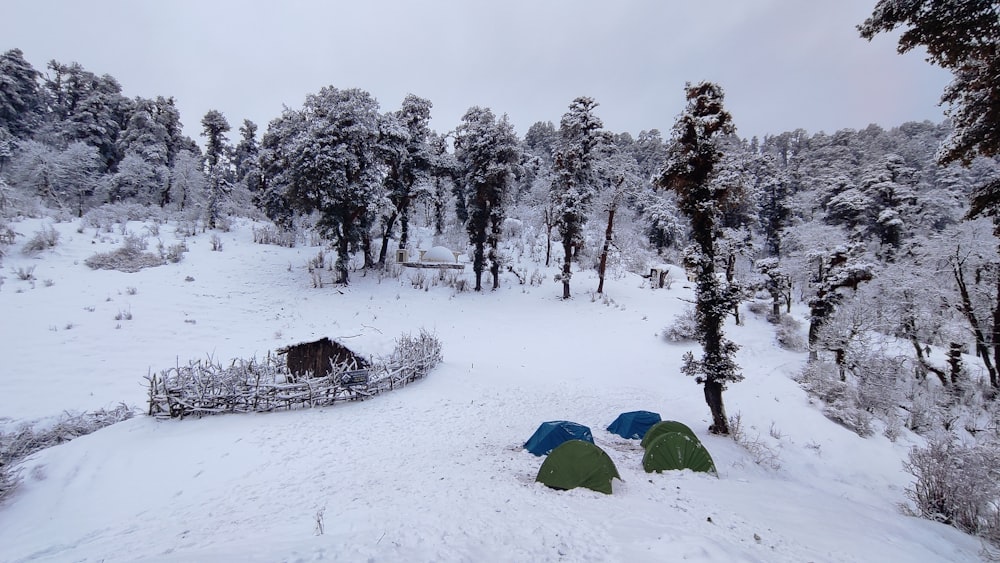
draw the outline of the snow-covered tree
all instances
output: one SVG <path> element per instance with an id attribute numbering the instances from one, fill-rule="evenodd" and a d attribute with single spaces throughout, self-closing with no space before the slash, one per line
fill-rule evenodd
<path id="1" fill-rule="evenodd" d="M 61 173 L 59 177 L 62 194 L 61 198 L 65 203 L 73 206 L 78 217 L 82 217 L 85 212 L 92 206 L 100 184 L 99 172 L 103 164 L 96 148 L 81 142 L 73 142 L 61 152 L 60 158 L 61 164 Z"/>
<path id="2" fill-rule="evenodd" d="M 48 145 L 34 141 L 23 141 L 11 167 L 11 178 L 14 186 L 38 196 L 49 205 L 70 210 L 81 216 L 90 206 L 98 188 L 98 174 L 103 165 L 95 148 L 80 142 L 71 143 L 65 150 L 60 151 Z"/>
<path id="3" fill-rule="evenodd" d="M 454 142 L 456 158 L 460 167 L 462 179 L 461 194 L 468 217 L 466 228 L 473 248 L 473 268 L 476 280 L 475 291 L 482 291 L 481 280 L 487 258 L 489 259 L 494 289 L 499 288 L 499 272 L 501 259 L 498 247 L 508 202 L 514 182 L 514 176 L 521 158 L 520 143 L 506 115 L 498 120 L 489 108 L 472 107 L 465 114 L 456 131 Z"/>
<path id="4" fill-rule="evenodd" d="M 166 176 L 169 172 L 166 167 L 154 166 L 140 156 L 134 153 L 130 153 L 119 163 L 117 172 L 112 175 L 108 184 L 108 193 L 107 200 L 112 203 L 125 202 L 131 202 L 146 205 L 158 205 L 161 200 L 163 187 L 166 183 Z"/>
<path id="5" fill-rule="evenodd" d="M 709 431 L 718 434 L 729 434 L 729 428 L 723 401 L 723 392 L 727 384 L 744 379 L 733 359 L 739 346 L 724 337 L 723 324 L 734 303 L 734 295 L 716 274 L 716 240 L 719 235 L 720 219 L 724 206 L 732 195 L 726 188 L 728 184 L 712 182 L 716 167 L 724 156 L 719 144 L 723 137 L 734 133 L 731 116 L 723 107 L 724 96 L 721 87 L 708 81 L 686 86 L 687 106 L 675 124 L 665 163 L 657 179 L 657 185 L 677 193 L 679 209 L 690 219 L 695 244 L 692 258 L 696 263 L 696 315 L 703 354 L 701 360 L 695 360 L 691 353 L 686 354 L 682 372 L 696 377 L 697 382 L 703 384 L 705 398 L 714 419 Z"/>
<path id="6" fill-rule="evenodd" d="M 385 116 L 382 128 L 382 144 L 387 167 L 386 186 L 387 194 L 393 205 L 393 211 L 384 219 L 383 246 L 379 259 L 379 263 L 384 263 L 389 237 L 398 219 L 400 227 L 399 248 L 405 248 L 408 243 L 411 211 L 414 201 L 418 196 L 418 187 L 428 182 L 433 166 L 433 154 L 429 142 L 430 131 L 429 125 L 432 102 L 409 93 L 404 100 L 399 110 Z"/>
<path id="7" fill-rule="evenodd" d="M 252 121 L 244 118 L 243 125 L 239 128 L 240 139 L 233 151 L 233 161 L 235 181 L 244 184 L 250 192 L 257 191 L 259 183 L 257 161 L 260 149 L 256 136 L 258 126 Z"/>
<path id="8" fill-rule="evenodd" d="M 271 219 L 287 224 L 294 212 L 319 214 L 318 228 L 323 235 L 332 240 L 337 252 L 336 270 L 338 283 L 349 283 L 348 268 L 351 250 L 361 245 L 370 209 L 382 199 L 384 170 L 378 157 L 380 116 L 378 102 L 367 92 L 356 89 L 342 90 L 329 86 L 307 97 L 302 109 L 297 111 L 288 110 L 279 118 L 271 122 L 262 144 L 261 161 L 265 189 L 256 199 Z"/>
<path id="9" fill-rule="evenodd" d="M 637 199 L 637 203 L 641 211 L 641 216 L 645 224 L 645 234 L 658 255 L 662 255 L 664 251 L 677 245 L 683 236 L 685 231 L 680 212 L 677 208 L 672 198 L 660 193 L 650 192 L 642 192 Z"/>
<path id="10" fill-rule="evenodd" d="M 816 292 L 809 301 L 810 313 L 809 340 L 810 360 L 818 359 L 818 343 L 821 329 L 826 321 L 832 316 L 838 305 L 842 302 L 849 290 L 856 291 L 861 283 L 871 280 L 873 276 L 873 266 L 859 258 L 858 246 L 838 246 L 830 252 L 813 252 L 814 277 L 810 280 Z M 838 354 L 838 364 L 843 360 Z M 844 351 L 833 350 L 840 353 Z"/>
<path id="11" fill-rule="evenodd" d="M 557 228 L 561 237 L 564 254 L 561 276 L 563 288 L 563 299 L 570 299 L 571 265 L 576 251 L 582 243 L 583 228 L 587 221 L 592 201 L 599 191 L 601 179 L 598 165 L 600 145 L 606 141 L 606 136 L 602 132 L 603 122 L 593 113 L 598 103 L 589 97 L 578 97 L 570 104 L 568 113 L 564 114 L 560 123 L 560 139 L 554 155 L 554 174 L 551 190 Z"/>
<path id="12" fill-rule="evenodd" d="M 1000 83 L 995 79 L 1000 72 L 1000 21 L 997 2 L 993 0 L 880 0 L 875 6 L 871 16 L 859 26 L 860 35 L 869 40 L 879 34 L 903 28 L 898 45 L 899 53 L 905 53 L 919 46 L 927 50 L 928 61 L 951 72 L 954 80 L 944 90 L 941 102 L 950 104 L 948 113 L 954 128 L 939 154 L 943 163 L 958 161 L 970 162 L 975 155 L 992 156 L 1000 154 Z"/>
<path id="13" fill-rule="evenodd" d="M 635 159 L 612 146 L 609 154 L 605 155 L 602 163 L 603 175 L 608 185 L 599 204 L 607 217 L 604 241 L 600 255 L 598 266 L 599 283 L 596 293 L 603 293 L 607 264 L 614 240 L 615 217 L 620 207 L 635 196 L 644 184 L 640 177 L 641 171 Z"/>
<path id="14" fill-rule="evenodd" d="M 207 180 L 203 171 L 203 165 L 201 157 L 185 149 L 178 154 L 170 171 L 170 204 L 182 211 L 203 204 L 206 193 L 206 186 Z"/>
<path id="15" fill-rule="evenodd" d="M 50 74 L 45 83 L 50 105 L 48 130 L 36 136 L 51 142 L 69 143 L 75 141 L 81 141 L 97 148 L 102 158 L 105 170 L 114 171 L 123 155 L 118 146 L 118 137 L 126 126 L 132 107 L 132 101 L 121 94 L 121 87 L 116 79 L 108 75 L 98 76 L 86 70 L 78 63 L 64 64 L 52 60 L 48 66 Z"/>
<path id="16" fill-rule="evenodd" d="M 787 170 L 779 166 L 774 155 L 770 154 L 761 154 L 755 159 L 754 174 L 759 196 L 758 217 L 758 224 L 764 239 L 764 252 L 770 256 L 780 256 L 782 251 L 780 243 L 782 231 L 788 224 L 791 218 L 791 212 L 788 201 L 792 191 L 792 183 Z"/>
<path id="17" fill-rule="evenodd" d="M 996 80 L 1000 72 L 1000 5 L 994 0 L 879 0 L 869 18 L 858 27 L 862 37 L 871 40 L 874 36 L 901 28 L 905 29 L 899 38 L 898 49 L 901 54 L 920 46 L 927 51 L 928 61 L 952 73 L 953 81 L 945 88 L 941 101 L 949 106 L 947 112 L 953 126 L 951 133 L 940 148 L 938 158 L 941 163 L 961 162 L 967 165 L 977 156 L 993 157 L 1000 156 L 1000 81 Z M 1000 178 L 978 185 L 972 199 L 970 216 L 985 215 L 996 217 L 997 230 L 1000 234 Z"/>
<path id="18" fill-rule="evenodd" d="M 225 134 L 231 128 L 225 117 L 218 110 L 208 110 L 201 122 L 203 129 L 202 136 L 206 137 L 205 160 L 207 183 L 206 216 L 208 227 L 214 229 L 222 213 L 222 206 L 226 197 L 231 190 L 228 156 L 230 151 Z"/>
<path id="19" fill-rule="evenodd" d="M 439 235 L 443 233 L 445 228 L 445 212 L 449 201 L 455 195 L 459 185 L 460 172 L 458 163 L 454 155 L 449 151 L 446 136 L 432 131 L 428 138 L 431 165 L 430 172 L 433 183 L 430 199 L 433 210 L 435 233 Z M 458 202 L 462 198 L 456 198 Z"/>
<path id="20" fill-rule="evenodd" d="M 40 120 L 44 107 L 44 100 L 39 84 L 40 73 L 25 60 L 22 51 L 18 49 L 12 49 L 0 55 L 0 129 L 4 129 L 17 139 L 28 139 Z"/>

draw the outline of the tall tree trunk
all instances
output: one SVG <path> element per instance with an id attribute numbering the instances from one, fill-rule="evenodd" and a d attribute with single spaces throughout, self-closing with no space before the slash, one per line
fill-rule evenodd
<path id="1" fill-rule="evenodd" d="M 400 214 L 400 221 L 401 233 L 400 237 L 399 248 L 405 248 L 408 242 L 409 225 L 410 215 L 410 201 L 408 197 L 401 203 Z"/>
<path id="2" fill-rule="evenodd" d="M 950 379 L 953 386 L 957 386 L 962 372 L 962 344 L 953 342 L 949 344 L 949 349 L 947 353 L 948 357 L 949 373 Z"/>
<path id="3" fill-rule="evenodd" d="M 337 272 L 338 278 L 336 283 L 345 284 L 349 284 L 348 271 L 348 266 L 350 258 L 349 249 L 350 248 L 346 225 L 342 225 L 339 229 L 339 238 L 337 242 L 337 259 L 335 267 Z"/>
<path id="4" fill-rule="evenodd" d="M 565 237 L 563 240 L 564 256 L 562 276 L 563 292 L 563 299 L 568 299 L 571 297 L 570 290 L 570 280 L 572 275 L 571 271 L 572 255 L 572 244 L 569 237 Z"/>
<path id="5" fill-rule="evenodd" d="M 384 220 L 383 224 L 382 241 L 378 261 L 379 267 L 384 267 L 388 250 L 389 241 L 390 241 L 397 216 L 396 212 L 392 212 L 388 218 Z M 405 248 L 405 244 L 401 242 L 399 248 Z"/>
<path id="6" fill-rule="evenodd" d="M 994 302 L 993 319 L 993 326 L 992 335 L 994 352 L 993 357 L 996 362 L 1000 357 L 1000 272 L 997 272 L 996 287 L 996 301 Z M 999 387 L 998 383 L 994 380 L 993 387 Z"/>
<path id="7" fill-rule="evenodd" d="M 706 380 L 704 383 L 704 394 L 707 405 L 709 406 L 713 421 L 712 425 L 708 428 L 712 434 L 729 435 L 728 421 L 723 401 L 723 383 L 713 380 Z"/>
<path id="8" fill-rule="evenodd" d="M 727 258 L 726 269 L 727 291 L 731 291 L 735 277 L 736 253 L 730 253 Z M 740 301 L 736 300 L 733 305 L 733 314 L 735 322 L 738 326 L 742 325 L 739 309 Z"/>
<path id="9" fill-rule="evenodd" d="M 546 229 L 546 253 L 545 266 L 549 267 L 551 263 L 552 237 L 552 232 L 553 226 L 551 218 L 551 209 L 544 209 L 544 221 Z"/>
<path id="10" fill-rule="evenodd" d="M 612 244 L 614 219 L 616 210 L 614 205 L 609 207 L 605 241 L 603 246 L 598 269 L 599 279 L 599 285 L 597 289 L 598 295 L 603 293 L 606 269 L 608 255 Z"/>
<path id="11" fill-rule="evenodd" d="M 985 335 L 977 318 L 966 283 L 964 279 L 964 273 L 961 265 L 957 264 L 953 266 L 953 271 L 962 301 L 962 305 L 961 310 L 970 324 L 974 334 L 976 343 L 976 349 L 984 364 L 989 375 L 991 385 L 995 388 L 1000 387 L 1000 383 L 996 368 L 993 364 L 991 357 L 990 349 L 985 339 Z"/>
<path id="12" fill-rule="evenodd" d="M 374 256 L 372 240 L 370 231 L 368 228 L 364 228 L 361 235 L 361 242 L 364 261 L 364 269 L 370 269 L 374 268 L 376 263 Z"/>
<path id="13" fill-rule="evenodd" d="M 484 245 L 482 241 L 477 241 L 474 247 L 473 268 L 475 275 L 475 285 L 474 290 L 478 292 L 482 290 L 482 277 L 485 259 L 484 252 Z"/>

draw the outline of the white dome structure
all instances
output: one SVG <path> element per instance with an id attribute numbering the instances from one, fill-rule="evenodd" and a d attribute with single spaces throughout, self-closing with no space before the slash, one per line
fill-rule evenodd
<path id="1" fill-rule="evenodd" d="M 421 260 L 422 262 L 441 263 L 452 263 L 457 261 L 455 254 L 449 249 L 443 246 L 435 246 L 423 253 Z"/>

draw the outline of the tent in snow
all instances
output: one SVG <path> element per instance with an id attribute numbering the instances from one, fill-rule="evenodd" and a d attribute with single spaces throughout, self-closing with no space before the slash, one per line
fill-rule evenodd
<path id="1" fill-rule="evenodd" d="M 696 441 L 700 441 L 692 430 L 686 425 L 677 421 L 664 421 L 653 424 L 642 438 L 641 445 L 644 448 L 648 448 L 649 444 L 656 438 L 663 434 L 671 432 L 678 432 L 687 435 Z"/>
<path id="2" fill-rule="evenodd" d="M 643 461 L 643 467 L 647 473 L 668 470 L 676 470 L 689 469 L 699 472 L 707 472 L 717 475 L 713 460 L 708 452 L 698 440 L 679 432 L 668 432 L 657 437 L 647 446 Z"/>
<path id="3" fill-rule="evenodd" d="M 532 436 L 524 445 L 524 449 L 537 456 L 545 455 L 567 440 L 576 439 L 593 443 L 592 433 L 589 427 L 577 423 L 566 421 L 551 421 L 542 423 Z"/>
<path id="4" fill-rule="evenodd" d="M 610 432 L 625 438 L 634 439 L 641 439 L 652 426 L 661 421 L 660 414 L 648 411 L 633 411 L 620 414 L 606 429 Z"/>
<path id="5" fill-rule="evenodd" d="M 612 494 L 611 480 L 620 476 L 613 462 L 606 452 L 591 442 L 574 439 L 565 442 L 554 449 L 545 460 L 539 470 L 536 481 L 553 488 L 565 490 L 582 487 L 607 494 Z"/>

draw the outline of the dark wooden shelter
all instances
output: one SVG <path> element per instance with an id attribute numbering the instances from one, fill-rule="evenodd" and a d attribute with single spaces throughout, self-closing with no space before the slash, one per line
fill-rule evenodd
<path id="1" fill-rule="evenodd" d="M 285 354 L 288 369 L 294 376 L 317 377 L 322 377 L 330 374 L 334 365 L 345 365 L 349 370 L 369 368 L 369 362 L 363 357 L 355 353 L 340 343 L 325 337 L 317 341 L 300 343 L 278 350 L 278 354 Z"/>

